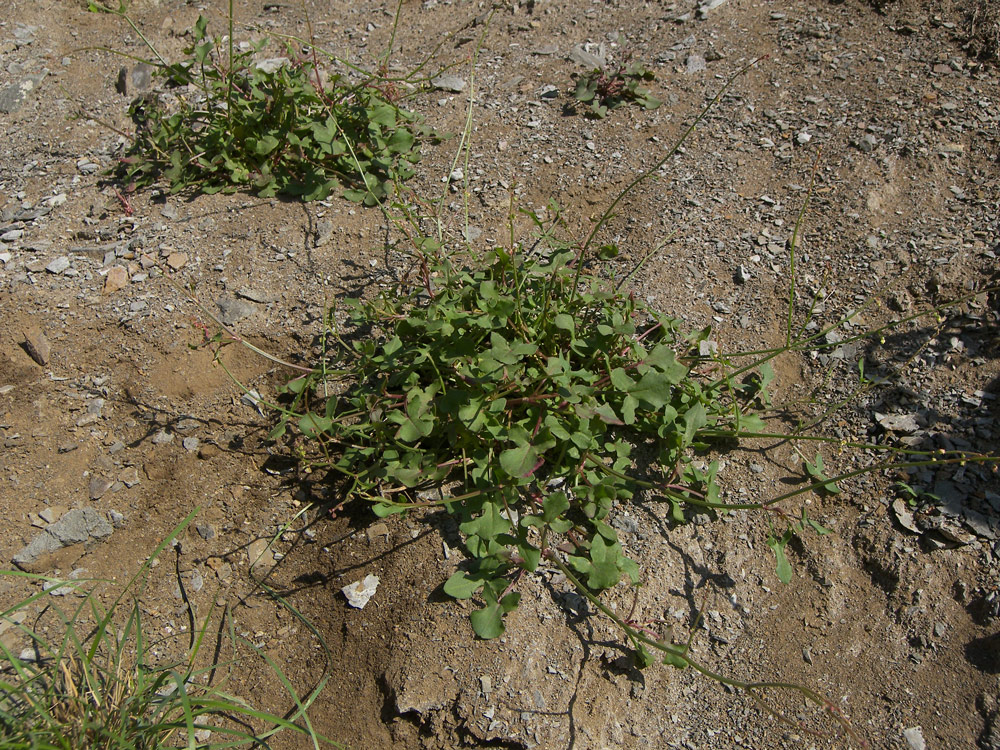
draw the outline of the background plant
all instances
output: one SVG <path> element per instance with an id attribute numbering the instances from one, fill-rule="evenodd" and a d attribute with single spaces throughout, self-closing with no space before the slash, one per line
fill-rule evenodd
<path id="1" fill-rule="evenodd" d="M 612 110 L 627 102 L 633 102 L 648 110 L 657 109 L 661 104 L 642 83 L 654 80 L 656 76 L 639 63 L 633 62 L 627 66 L 623 65 L 612 71 L 601 69 L 595 69 L 578 77 L 573 93 L 574 98 L 579 102 L 590 105 L 586 113 L 591 117 L 604 118 Z"/>
<path id="2" fill-rule="evenodd" d="M 136 126 L 134 139 L 117 171 L 130 190 L 166 180 L 172 193 L 190 188 L 205 193 L 246 189 L 265 197 L 281 194 L 317 201 L 341 190 L 346 198 L 371 205 L 385 198 L 398 183 L 410 178 L 420 157 L 419 139 L 431 133 L 421 126 L 416 115 L 400 106 L 399 87 L 383 73 L 352 81 L 342 74 L 321 70 L 321 55 L 315 48 L 293 41 L 285 42 L 287 61 L 260 66 L 256 58 L 269 42 L 266 38 L 247 46 L 234 45 L 232 7 L 229 13 L 229 33 L 226 37 L 210 36 L 206 17 L 200 15 L 192 30 L 192 44 L 183 50 L 187 59 L 169 64 L 141 34 L 122 6 L 115 12 L 126 20 L 152 51 L 157 75 L 171 92 L 170 98 L 154 94 L 136 99 L 128 111 Z M 325 57 L 328 68 L 336 61 Z"/>
<path id="3" fill-rule="evenodd" d="M 54 750 L 155 750 L 168 747 L 210 748 L 266 747 L 269 738 L 286 730 L 307 736 L 313 747 L 332 742 L 313 731 L 306 712 L 325 685 L 325 677 L 308 694 L 300 697 L 275 662 L 238 635 L 229 609 L 217 616 L 214 603 L 200 619 L 191 610 L 192 632 L 179 634 L 188 640 L 183 661 L 164 664 L 157 653 L 170 647 L 162 638 L 153 637 L 145 627 L 140 601 L 151 565 L 196 515 L 197 509 L 172 531 L 106 610 L 100 605 L 94 580 L 60 580 L 14 571 L 0 573 L 45 583 L 45 589 L 0 612 L 0 619 L 15 625 L 32 644 L 18 655 L 0 642 L 0 746 L 11 749 Z M 237 653 L 249 649 L 267 662 L 289 693 L 294 708 L 284 717 L 254 708 L 248 701 L 225 690 L 231 672 L 238 661 Z M 48 622 L 51 636 L 42 636 L 40 627 L 29 627 L 13 615 L 42 604 L 43 610 L 36 620 Z M 316 634 L 312 626 L 284 601 L 278 602 Z M 200 658 L 207 638 L 215 652 L 213 659 Z M 58 602 L 74 600 L 82 596 L 75 606 L 63 609 Z M 228 648 L 233 653 L 229 661 L 219 660 Z"/>

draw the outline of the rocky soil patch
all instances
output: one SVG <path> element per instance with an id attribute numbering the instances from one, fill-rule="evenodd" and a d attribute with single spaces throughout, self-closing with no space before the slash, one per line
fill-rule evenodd
<path id="1" fill-rule="evenodd" d="M 457 530 L 443 514 L 376 520 L 364 506 L 329 513 L 342 499 L 323 477 L 301 473 L 282 445 L 268 441 L 268 403 L 286 372 L 242 347 L 229 346 L 220 357 L 240 388 L 201 345 L 215 315 L 252 344 L 285 359 L 308 363 L 328 305 L 337 298 L 374 292 L 402 271 L 384 216 L 336 197 L 309 204 L 250 195 L 171 195 L 156 189 L 130 194 L 103 176 L 128 145 L 128 104 L 157 84 L 147 68 L 107 50 L 144 56 L 141 40 L 114 17 L 87 12 L 87 2 L 10 2 L 0 30 L 0 419 L 0 557 L 11 565 L 68 578 L 126 579 L 191 508 L 203 510 L 156 572 L 143 608 L 155 633 L 182 633 L 189 604 L 229 603 L 242 633 L 273 656 L 297 685 L 314 685 L 326 663 L 314 635 L 269 599 L 259 581 L 277 589 L 314 623 L 332 653 L 332 679 L 311 712 L 319 730 L 353 747 L 730 748 L 850 746 L 791 700 L 776 702 L 804 726 L 782 725 L 747 698 L 685 670 L 635 668 L 615 631 L 552 569 L 532 575 L 503 639 L 475 641 L 464 609 L 439 590 L 462 560 Z M 776 400 L 823 422 L 816 429 L 850 442 L 998 453 L 998 295 L 983 291 L 1000 280 L 1000 80 L 996 10 L 977 0 L 567 2 L 519 0 L 496 10 L 455 0 L 404 1 L 390 71 L 410 71 L 433 51 L 432 78 L 410 103 L 439 133 L 461 133 L 473 91 L 472 158 L 455 165 L 453 142 L 427 147 L 412 189 L 441 202 L 447 232 L 475 243 L 504 242 L 511 198 L 545 216 L 549 199 L 559 201 L 569 236 L 581 235 L 626 184 L 659 159 L 730 76 L 758 55 L 769 57 L 735 83 L 675 158 L 626 202 L 607 233 L 624 251 L 606 270 L 622 278 L 660 241 L 673 236 L 632 279 L 633 292 L 696 328 L 713 325 L 713 343 L 724 351 L 781 345 L 789 313 L 789 238 L 816 175 L 797 254 L 795 319 L 818 329 L 860 310 L 814 351 L 778 359 Z M 613 517 L 622 541 L 648 574 L 640 590 L 615 589 L 608 602 L 683 639 L 697 621 L 691 648 L 712 669 L 737 678 L 802 682 L 828 694 L 873 748 L 1000 748 L 997 624 L 1000 613 L 1000 486 L 991 466 L 968 464 L 865 475 L 842 483 L 840 495 L 808 495 L 809 514 L 835 533 L 788 546 L 796 577 L 786 586 L 775 575 L 766 519 L 744 512 L 676 528 L 653 496 Z M 240 36 L 309 35 L 353 64 L 371 68 L 391 37 L 394 8 L 371 2 L 276 3 L 236 2 Z M 759 442 L 720 457 L 726 499 L 741 501 L 778 495 L 803 479 L 803 457 L 790 445 Z M 591 120 L 573 97 L 574 77 L 599 62 L 639 61 L 656 75 L 649 86 L 660 108 L 624 106 Z M 221 28 L 226 3 L 137 0 L 130 7 L 140 29 L 168 58 L 179 55 L 200 12 Z M 240 673 L 249 697 L 279 714 L 288 697 L 271 672 Z M 940 318 L 915 318 L 865 342 L 852 336 L 960 297 Z M 827 451 L 829 469 L 844 473 L 877 461 L 871 451 Z M 3 579 L 0 605 L 40 589 Z M 0 638 L 15 651 L 26 644 L 20 629 L 0 626 Z M 884 384 L 859 391 L 859 363 Z"/>

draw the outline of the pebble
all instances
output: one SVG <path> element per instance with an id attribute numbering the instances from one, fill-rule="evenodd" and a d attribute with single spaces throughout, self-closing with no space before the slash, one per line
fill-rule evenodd
<path id="1" fill-rule="evenodd" d="M 706 0 L 698 6 L 697 12 L 700 18 L 704 18 L 712 11 L 724 4 L 728 0 Z"/>
<path id="2" fill-rule="evenodd" d="M 108 517 L 115 529 L 124 526 L 125 520 L 125 516 L 116 510 L 113 509 L 109 511 Z"/>
<path id="3" fill-rule="evenodd" d="M 128 285 L 129 279 L 127 269 L 121 266 L 114 266 L 107 271 L 103 291 L 105 295 L 111 294 L 122 289 Z"/>
<path id="4" fill-rule="evenodd" d="M 333 236 L 335 228 L 334 222 L 327 220 L 322 220 L 317 223 L 314 241 L 314 247 L 319 248 L 329 243 Z"/>
<path id="5" fill-rule="evenodd" d="M 47 68 L 42 73 L 31 75 L 17 82 L 0 89 L 0 113 L 10 114 L 18 111 L 27 99 L 29 93 L 37 88 L 47 73 Z"/>
<path id="6" fill-rule="evenodd" d="M 25 340 L 24 346 L 30 357 L 39 365 L 45 367 L 49 362 L 51 351 L 50 345 L 46 337 L 39 327 L 32 327 L 24 332 Z"/>
<path id="7" fill-rule="evenodd" d="M 47 272 L 58 275 L 62 273 L 72 265 L 68 256 L 59 256 L 51 261 L 45 268 Z"/>
<path id="8" fill-rule="evenodd" d="M 119 480 L 123 483 L 125 487 L 130 488 L 138 484 L 140 480 L 138 473 L 138 469 L 135 467 L 129 467 L 124 469 L 119 476 Z"/>
<path id="9" fill-rule="evenodd" d="M 151 439 L 152 443 L 156 445 L 161 445 L 168 444 L 173 441 L 175 435 L 162 429 L 154 434 Z"/>
<path id="10" fill-rule="evenodd" d="M 112 527 L 104 517 L 95 510 L 89 507 L 69 511 L 39 534 L 13 557 L 13 563 L 26 570 L 34 565 L 42 556 L 62 548 L 76 544 L 103 540 L 109 537 L 113 531 Z"/>
<path id="11" fill-rule="evenodd" d="M 168 255 L 166 261 L 167 265 L 172 269 L 176 271 L 183 267 L 188 262 L 188 257 L 186 253 L 178 252 L 173 252 Z"/>
<path id="12" fill-rule="evenodd" d="M 205 541 L 213 539 L 216 535 L 214 528 L 210 524 L 204 523 L 198 523 L 194 525 L 197 532 Z"/>
<path id="13" fill-rule="evenodd" d="M 97 476 L 92 476 L 89 485 L 89 496 L 91 500 L 96 501 L 102 498 L 115 482 L 105 477 Z"/>
<path id="14" fill-rule="evenodd" d="M 341 590 L 345 596 L 350 606 L 359 609 L 363 609 L 375 594 L 380 581 L 379 577 L 372 574 L 369 574 L 363 579 L 343 587 Z"/>
<path id="15" fill-rule="evenodd" d="M 14 242 L 22 238 L 24 234 L 24 231 L 20 229 L 16 229 L 7 231 L 0 235 L 0 240 L 7 242 Z"/>
<path id="16" fill-rule="evenodd" d="M 249 544 L 247 550 L 251 573 L 258 576 L 266 574 L 273 566 L 275 562 L 274 557 L 268 545 L 268 540 L 262 539 L 257 539 Z"/>
<path id="17" fill-rule="evenodd" d="M 190 452 L 198 451 L 200 443 L 199 439 L 195 437 L 185 437 L 182 441 L 182 445 L 184 449 Z"/>
<path id="18" fill-rule="evenodd" d="M 603 70 L 607 64 L 607 52 L 605 43 L 597 44 L 588 43 L 575 45 L 569 54 L 569 58 L 573 61 L 591 70 Z"/>
<path id="19" fill-rule="evenodd" d="M 707 70 L 707 62 L 704 56 L 697 54 L 690 54 L 685 61 L 685 73 L 690 74 L 698 73 Z"/>
<path id="20" fill-rule="evenodd" d="M 910 750 L 926 750 L 926 744 L 920 727 L 910 727 L 912 728 L 905 729 L 903 733 L 904 738 L 908 744 Z"/>
<path id="21" fill-rule="evenodd" d="M 459 93 L 464 90 L 466 83 L 464 79 L 458 76 L 450 74 L 442 74 L 432 79 L 431 82 L 436 88 L 454 93 Z"/>
<path id="22" fill-rule="evenodd" d="M 203 460 L 207 460 L 212 458 L 219 454 L 220 450 L 216 445 L 209 443 L 201 444 L 198 450 L 198 457 Z"/>
<path id="23" fill-rule="evenodd" d="M 866 134 L 858 141 L 857 145 L 860 150 L 865 153 L 870 153 L 875 149 L 878 144 L 877 139 L 871 134 Z"/>
<path id="24" fill-rule="evenodd" d="M 249 316 L 253 313 L 253 309 L 246 303 L 237 299 L 224 297 L 217 300 L 216 304 L 220 311 L 220 319 L 224 325 L 232 325 L 240 320 Z"/>

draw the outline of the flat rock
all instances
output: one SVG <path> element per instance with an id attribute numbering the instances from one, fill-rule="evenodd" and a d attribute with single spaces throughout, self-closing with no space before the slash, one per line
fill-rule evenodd
<path id="1" fill-rule="evenodd" d="M 228 325 L 232 325 L 240 320 L 249 316 L 253 313 L 253 309 L 247 303 L 237 299 L 223 297 L 217 300 L 216 304 L 221 313 L 220 318 L 223 324 Z"/>
<path id="2" fill-rule="evenodd" d="M 32 327 L 24 332 L 25 340 L 24 347 L 31 359 L 41 366 L 45 367 L 49 363 L 51 351 L 51 347 L 46 337 L 39 327 Z"/>
<path id="3" fill-rule="evenodd" d="M 178 252 L 171 252 L 166 259 L 166 264 L 173 270 L 178 270 L 184 266 L 188 261 L 188 257 L 186 253 Z"/>
<path id="4" fill-rule="evenodd" d="M 41 82 L 46 73 L 42 73 L 27 77 L 20 81 L 9 85 L 0 90 L 0 113 L 10 114 L 16 112 L 24 103 L 27 99 L 29 93 L 35 89 Z"/>
<path id="5" fill-rule="evenodd" d="M 115 483 L 106 477 L 94 476 L 90 479 L 88 491 L 90 499 L 95 501 L 100 499 L 111 487 Z"/>
<path id="6" fill-rule="evenodd" d="M 598 45 L 590 44 L 586 45 L 578 44 L 573 47 L 569 54 L 570 60 L 582 65 L 592 70 L 597 69 L 603 70 L 607 63 L 607 52 L 606 47 L 603 43 Z"/>
<path id="7" fill-rule="evenodd" d="M 68 256 L 59 256 L 51 261 L 44 269 L 48 272 L 57 275 L 62 273 L 71 267 L 71 263 Z"/>
<path id="8" fill-rule="evenodd" d="M 108 270 L 103 289 L 104 294 L 111 294 L 126 287 L 129 281 L 127 269 L 122 266 L 114 266 Z"/>
<path id="9" fill-rule="evenodd" d="M 438 89 L 455 93 L 463 91 L 466 85 L 466 81 L 462 78 L 458 76 L 450 74 L 442 74 L 432 79 L 431 83 Z"/>
<path id="10" fill-rule="evenodd" d="M 30 543 L 20 550 L 13 558 L 13 563 L 26 571 L 44 556 L 77 544 L 89 545 L 105 539 L 111 535 L 113 528 L 103 516 L 92 508 L 72 509 L 36 536 Z"/>
<path id="11" fill-rule="evenodd" d="M 268 545 L 268 540 L 264 539 L 257 539 L 249 544 L 247 550 L 248 560 L 252 574 L 259 576 L 266 575 L 275 564 L 274 556 Z"/>

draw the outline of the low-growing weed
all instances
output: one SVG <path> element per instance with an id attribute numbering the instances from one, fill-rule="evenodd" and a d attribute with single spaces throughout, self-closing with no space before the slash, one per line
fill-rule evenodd
<path id="1" fill-rule="evenodd" d="M 150 48 L 157 76 L 166 86 L 166 94 L 150 94 L 135 100 L 128 111 L 136 126 L 134 139 L 116 172 L 129 190 L 166 180 L 172 193 L 190 189 L 206 193 L 250 190 L 263 197 L 286 195 L 315 201 L 341 191 L 346 198 L 372 205 L 388 196 L 397 184 L 411 177 L 420 155 L 419 140 L 430 135 L 414 113 L 401 107 L 399 87 L 382 72 L 353 81 L 329 69 L 335 61 L 322 55 L 313 47 L 286 39 L 285 58 L 257 61 L 267 39 L 241 45 L 234 43 L 232 9 L 230 2 L 228 36 L 209 35 L 207 18 L 200 15 L 191 32 L 192 42 L 184 51 L 186 59 L 168 64 L 127 15 L 123 4 L 116 11 L 96 4 L 92 7 L 121 16 Z"/>
<path id="2" fill-rule="evenodd" d="M 313 731 L 306 712 L 325 685 L 325 677 L 306 695 L 300 696 L 274 661 L 237 634 L 231 611 L 217 612 L 214 603 L 200 619 L 191 608 L 192 631 L 178 635 L 186 640 L 183 659 L 164 663 L 162 654 L 177 647 L 150 633 L 143 619 L 141 599 L 152 564 L 196 515 L 197 509 L 176 527 L 105 610 L 100 603 L 96 587 L 105 582 L 92 580 L 58 580 L 16 571 L 0 571 L 4 575 L 42 582 L 45 589 L 0 612 L 0 621 L 19 630 L 30 646 L 16 653 L 0 641 L 0 746 L 14 750 L 159 750 L 166 747 L 213 748 L 267 747 L 269 738 L 286 730 L 306 736 L 311 747 L 334 743 Z M 290 694 L 291 711 L 281 716 L 252 706 L 244 698 L 226 691 L 232 671 L 247 649 L 266 662 Z M 297 611 L 281 600 L 280 604 L 318 635 Z M 215 650 L 211 658 L 203 659 L 206 645 Z M 73 607 L 59 605 L 83 597 Z M 233 653 L 229 660 L 221 660 L 227 649 Z"/>
<path id="3" fill-rule="evenodd" d="M 632 63 L 613 70 L 595 69 L 578 77 L 573 93 L 574 99 L 589 106 L 586 111 L 589 116 L 602 119 L 607 116 L 608 112 L 628 102 L 632 102 L 648 110 L 656 109 L 661 105 L 661 101 L 653 96 L 643 83 L 654 80 L 655 75 L 639 63 Z"/>

